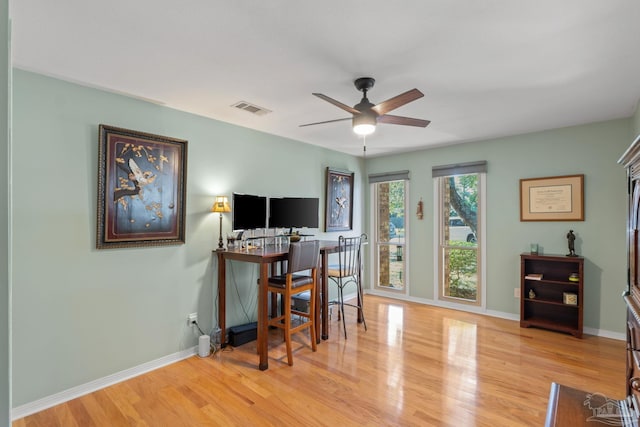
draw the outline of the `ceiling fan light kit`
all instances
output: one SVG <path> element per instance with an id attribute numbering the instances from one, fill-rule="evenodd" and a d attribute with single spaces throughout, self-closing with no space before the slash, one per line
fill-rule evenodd
<path id="1" fill-rule="evenodd" d="M 375 85 L 375 79 L 368 77 L 364 77 L 354 80 L 355 88 L 364 93 L 361 101 L 353 107 L 351 107 L 325 95 L 318 93 L 312 94 L 352 114 L 352 127 L 355 134 L 363 136 L 370 135 L 375 131 L 377 123 L 393 124 L 420 127 L 426 127 L 430 122 L 425 120 L 386 114 L 389 112 L 424 96 L 418 89 L 413 89 L 375 105 L 370 102 L 367 97 L 367 92 Z M 349 120 L 349 118 L 331 120 L 301 125 L 299 126 L 307 126 Z"/>
<path id="2" fill-rule="evenodd" d="M 358 115 L 355 115 L 352 120 L 353 130 L 357 135 L 369 135 L 375 132 L 376 126 L 376 116 L 369 114 L 362 114 Z"/>

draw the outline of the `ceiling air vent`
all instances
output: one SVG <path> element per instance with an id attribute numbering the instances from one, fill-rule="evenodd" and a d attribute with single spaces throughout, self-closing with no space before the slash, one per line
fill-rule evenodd
<path id="1" fill-rule="evenodd" d="M 265 108 L 254 105 L 244 101 L 239 101 L 231 106 L 251 113 L 260 116 L 265 115 L 272 112 L 272 111 Z"/>

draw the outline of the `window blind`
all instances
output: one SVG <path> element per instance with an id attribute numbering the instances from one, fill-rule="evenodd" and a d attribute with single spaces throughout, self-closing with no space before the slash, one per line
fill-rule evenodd
<path id="1" fill-rule="evenodd" d="M 487 173 L 487 161 L 474 161 L 476 162 L 471 162 L 438 166 L 434 166 L 432 169 L 432 177 L 436 177 L 458 175 L 470 174 L 475 173 Z"/>
<path id="2" fill-rule="evenodd" d="M 375 183 L 392 181 L 405 180 L 409 180 L 409 170 L 405 170 L 401 171 L 383 173 L 373 174 L 369 174 L 368 178 L 370 183 Z"/>

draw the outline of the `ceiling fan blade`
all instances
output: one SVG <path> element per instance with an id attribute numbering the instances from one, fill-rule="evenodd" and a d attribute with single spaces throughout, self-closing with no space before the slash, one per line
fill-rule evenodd
<path id="1" fill-rule="evenodd" d="M 425 120 L 419 119 L 400 116 L 389 115 L 378 116 L 377 121 L 380 123 L 402 125 L 421 127 L 426 127 L 430 122 L 429 120 Z"/>
<path id="2" fill-rule="evenodd" d="M 353 114 L 360 114 L 360 111 L 355 109 L 355 108 L 349 106 L 338 101 L 325 95 L 318 93 L 313 93 L 313 95 L 322 99 L 344 110 Z"/>
<path id="3" fill-rule="evenodd" d="M 343 119 L 338 119 L 325 121 L 312 123 L 307 124 L 299 125 L 299 127 L 311 126 L 314 125 L 330 123 L 335 122 L 350 120 L 352 120 L 352 118 L 341 118 Z"/>
<path id="4" fill-rule="evenodd" d="M 379 115 L 383 115 L 410 102 L 411 102 L 424 96 L 422 92 L 415 88 L 413 89 L 401 94 L 382 102 L 372 107 L 372 110 L 379 114 Z"/>

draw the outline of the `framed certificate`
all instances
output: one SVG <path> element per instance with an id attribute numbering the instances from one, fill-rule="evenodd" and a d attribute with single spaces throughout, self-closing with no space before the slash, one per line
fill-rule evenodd
<path id="1" fill-rule="evenodd" d="M 565 176 L 523 179 L 520 180 L 520 221 L 584 221 L 584 198 L 583 189 L 584 175 L 569 175 Z"/>

